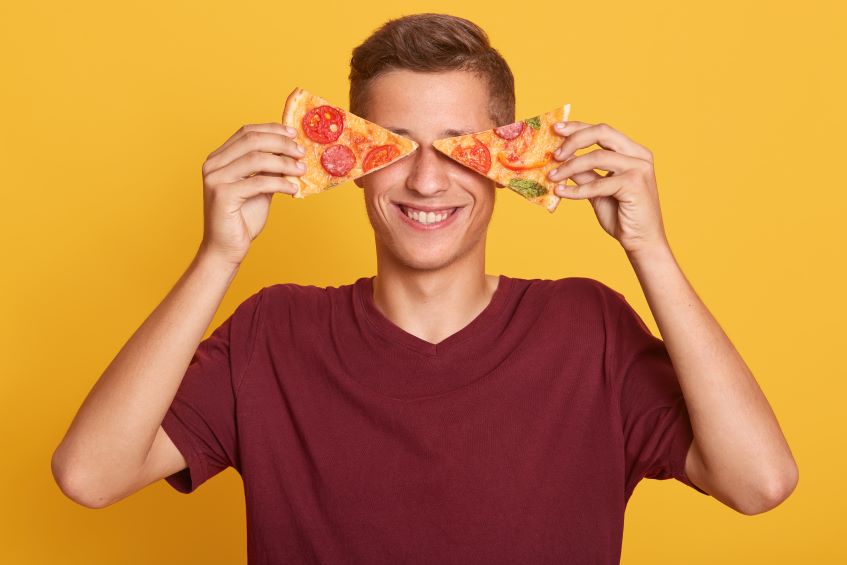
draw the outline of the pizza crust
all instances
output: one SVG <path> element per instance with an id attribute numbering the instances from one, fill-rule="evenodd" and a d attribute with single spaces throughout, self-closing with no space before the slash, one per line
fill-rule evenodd
<path id="1" fill-rule="evenodd" d="M 282 120 L 282 124 L 293 128 L 298 132 L 295 138 L 299 143 L 302 137 L 298 120 L 295 119 L 295 114 L 300 113 L 300 119 L 306 111 L 298 112 L 304 106 L 304 102 L 308 97 L 308 92 L 301 88 L 297 87 L 290 94 L 286 100 L 283 112 Z M 295 176 L 285 175 L 284 179 L 297 186 L 297 191 L 292 197 L 304 199 L 306 190 L 308 193 L 319 192 L 320 188 L 306 178 Z"/>
<path id="2" fill-rule="evenodd" d="M 383 168 L 410 154 L 418 148 L 418 144 L 412 140 L 396 134 L 378 125 L 346 111 L 303 89 L 298 87 L 287 98 L 282 117 L 282 124 L 293 128 L 298 132 L 294 139 L 306 150 L 306 154 L 299 160 L 306 165 L 306 172 L 300 176 L 284 176 L 285 179 L 295 184 L 298 188 L 295 198 L 300 198 L 325 191 L 344 182 L 355 179 Z M 343 114 L 343 128 L 341 134 L 335 141 L 325 144 L 314 141 L 304 134 L 302 123 L 303 118 L 310 109 L 323 105 L 330 106 Z M 333 176 L 321 164 L 321 155 L 332 145 L 344 145 L 355 155 L 355 164 L 344 176 Z M 372 149 L 385 145 L 394 145 L 400 153 L 381 165 L 364 170 L 364 160 Z"/>
<path id="3" fill-rule="evenodd" d="M 498 185 L 516 192 L 529 201 L 542 206 L 550 212 L 554 212 L 561 198 L 554 193 L 556 184 L 547 178 L 547 173 L 558 165 L 552 155 L 565 139 L 553 131 L 552 127 L 554 123 L 568 120 L 570 112 L 570 103 L 546 113 L 522 121 L 526 124 L 520 135 L 511 140 L 506 140 L 498 136 L 493 129 L 465 135 L 437 140 L 433 143 L 434 147 L 446 155 L 495 181 Z M 483 144 L 488 150 L 490 158 L 490 168 L 485 173 L 459 158 L 453 153 L 459 148 L 471 147 L 478 142 Z M 539 164 L 538 166 L 517 170 L 504 166 L 503 161 L 513 166 Z M 513 162 L 508 156 L 516 157 L 518 162 Z M 531 126 L 530 122 L 539 125 L 537 129 Z M 544 194 L 532 195 L 543 189 Z"/>

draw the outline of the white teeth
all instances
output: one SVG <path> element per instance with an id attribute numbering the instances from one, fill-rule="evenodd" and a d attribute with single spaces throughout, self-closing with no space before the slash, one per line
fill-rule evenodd
<path id="1" fill-rule="evenodd" d="M 425 225 L 441 222 L 447 218 L 452 212 L 437 213 L 431 212 L 425 212 L 408 209 L 407 208 L 406 213 L 407 216 L 416 221 Z"/>

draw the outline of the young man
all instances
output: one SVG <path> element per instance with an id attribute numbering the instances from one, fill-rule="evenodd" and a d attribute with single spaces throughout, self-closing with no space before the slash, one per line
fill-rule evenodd
<path id="1" fill-rule="evenodd" d="M 64 493 L 83 505 L 100 509 L 164 477 L 177 490 L 188 493 L 229 465 L 242 474 L 248 511 L 249 563 L 618 563 L 626 503 L 641 478 L 674 478 L 746 514 L 765 512 L 787 497 L 797 482 L 797 468 L 771 409 L 741 357 L 689 285 L 673 257 L 662 226 L 651 152 L 607 125 L 572 122 L 557 130 L 563 137 L 555 180 L 573 179 L 579 186 L 561 191 L 566 198 L 589 199 L 603 228 L 620 242 L 637 275 L 665 341 L 655 338 L 620 294 L 593 279 L 529 280 L 485 274 L 485 240 L 497 189 L 490 180 L 440 155 L 430 144 L 437 138 L 486 129 L 514 121 L 513 76 L 476 25 L 458 18 L 428 14 L 391 20 L 354 51 L 351 76 L 351 110 L 421 144 L 413 155 L 359 180 L 377 246 L 378 274 L 338 288 L 275 284 L 252 295 L 205 341 L 199 342 L 247 251 L 264 224 L 273 192 L 295 192 L 281 175 L 302 174 L 292 133 L 279 124 L 244 126 L 204 163 L 205 236 L 193 263 L 168 296 L 128 342 L 89 394 L 53 459 L 54 473 Z M 410 210 L 449 212 L 445 220 L 426 226 L 411 218 Z M 574 151 L 596 144 L 604 148 L 573 158 Z"/>

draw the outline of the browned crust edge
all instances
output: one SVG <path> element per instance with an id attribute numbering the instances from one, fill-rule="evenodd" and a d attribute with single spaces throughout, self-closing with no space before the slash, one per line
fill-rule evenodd
<path id="1" fill-rule="evenodd" d="M 308 95 L 307 91 L 297 86 L 289 95 L 286 100 L 282 117 L 282 125 L 293 127 L 297 131 L 297 129 L 294 118 L 297 109 Z M 295 198 L 304 198 L 303 189 L 310 184 L 296 176 L 285 175 L 283 178 L 288 181 L 297 186 L 297 192 L 291 196 Z"/>
<path id="2" fill-rule="evenodd" d="M 549 198 L 547 198 L 541 204 L 551 213 L 555 212 L 561 199 L 562 198 L 554 194 L 548 194 Z M 571 105 L 572 104 L 568 103 L 563 106 L 562 111 L 562 117 L 561 121 L 568 121 L 570 112 Z"/>

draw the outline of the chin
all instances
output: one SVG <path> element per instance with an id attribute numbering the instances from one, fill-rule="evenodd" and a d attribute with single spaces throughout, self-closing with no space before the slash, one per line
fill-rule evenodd
<path id="1" fill-rule="evenodd" d="M 396 255 L 397 261 L 409 269 L 425 271 L 430 271 L 442 269 L 448 266 L 454 262 L 457 254 L 445 252 L 439 252 L 417 253 L 413 251 L 407 251 Z"/>

